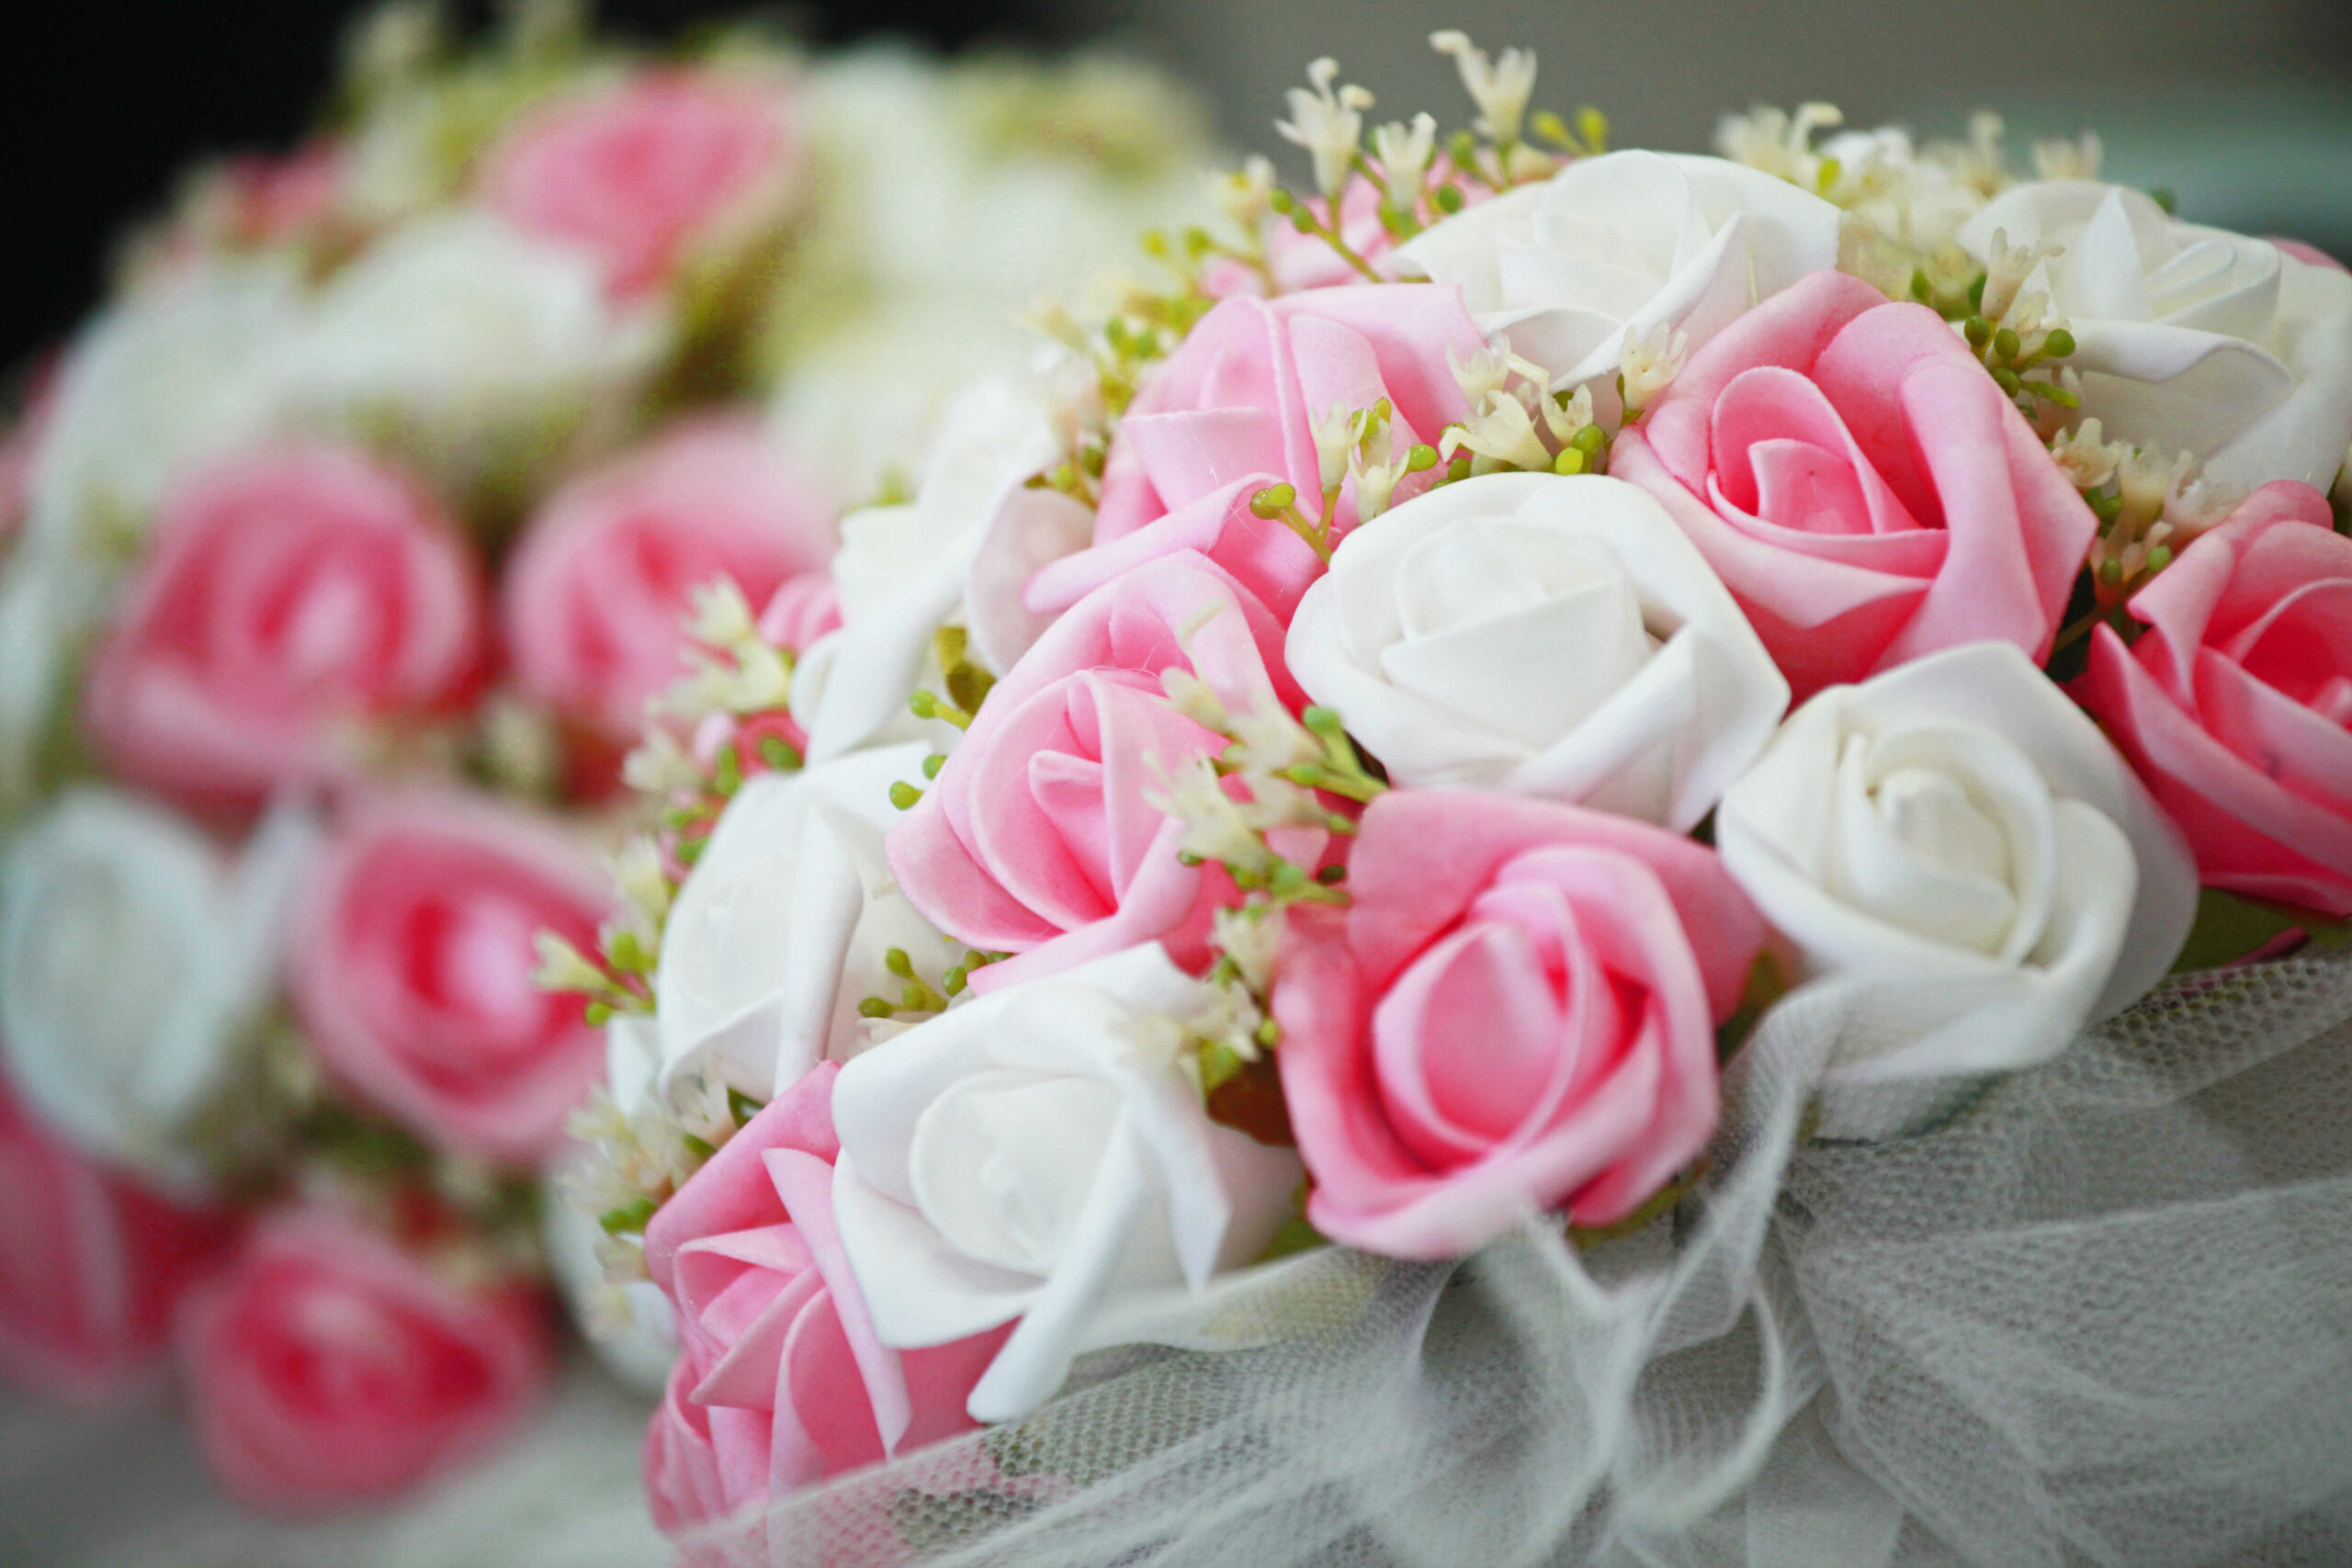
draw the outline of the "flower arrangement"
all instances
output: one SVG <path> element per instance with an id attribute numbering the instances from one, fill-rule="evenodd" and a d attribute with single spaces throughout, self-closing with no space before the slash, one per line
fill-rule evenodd
<path id="1" fill-rule="evenodd" d="M 2352 274 L 2305 247 L 2203 230 L 2096 175 L 2097 141 L 2041 146 L 2020 180 L 1985 121 L 1960 146 L 1836 129 L 1825 107 L 1726 121 L 1719 157 L 1608 150 L 1601 116 L 1532 113 L 1534 59 L 1442 32 L 1477 114 L 1451 138 L 1427 114 L 1366 130 L 1372 96 L 1319 60 L 1277 129 L 1312 162 L 1303 192 L 1255 159 L 1220 186 L 1225 221 L 1149 236 L 1171 279 L 1100 316 L 1048 319 L 1065 351 L 1026 390 L 980 385 L 954 401 L 901 501 L 850 514 L 829 569 L 840 622 L 802 642 L 804 599 L 702 601 L 692 671 L 626 768 L 662 814 L 635 852 L 630 922 L 560 954 L 608 1032 L 610 1099 L 581 1119 L 616 1327 L 671 1361 L 646 1454 L 654 1512 L 694 1561 L 1186 1562 L 1188 1540 L 1234 1562 L 1767 1561 L 1758 1540 L 1858 1541 L 1843 1561 L 2049 1561 L 2091 1539 L 2115 1561 L 2203 1561 L 2352 1486 L 2342 1462 L 2222 1452 L 2258 1386 L 2312 1421 L 2341 1388 L 2339 1241 L 2278 1220 L 2295 1190 L 2345 1195 L 2342 1128 L 2257 1171 L 2219 1149 L 2195 1176 L 2132 1151 L 2192 1147 L 2214 1117 L 2258 1143 L 2310 1120 L 2238 1075 L 2301 1048 L 2304 1092 L 2340 1111 L 2351 986 L 2325 948 L 2352 915 L 2352 547 L 2343 519 L 2352 423 Z M 2265 1340 L 2196 1383 L 2234 1415 L 2165 1426 L 2127 1394 L 2226 1280 L 2064 1265 L 2189 1223 L 2195 1200 L 2264 1219 L 2233 1237 L 2287 1286 Z M 2181 1495 L 2159 1554 L 2128 1501 Z M 2040 1224 L 2031 1270 L 1985 1248 Z M 1967 1454 L 1919 1439 L 1931 1418 L 1970 1436 Z"/>
<path id="2" fill-rule="evenodd" d="M 116 295 L 28 384 L 0 528 L 0 1374 L 85 1401 L 147 1382 L 175 1353 L 203 1455 L 227 1491 L 270 1512 L 312 1514 L 389 1498 L 481 1459 L 538 1402 L 555 1364 L 551 1267 L 585 1291 L 594 1228 L 539 1197 L 605 1055 L 582 1001 L 537 986 L 553 942 L 625 955 L 639 913 L 616 908 L 608 864 L 634 822 L 620 764 L 693 642 L 682 623 L 706 584 L 761 606 L 759 667 L 718 682 L 747 715 L 773 706 L 793 657 L 842 620 L 839 514 L 896 488 L 939 419 L 931 374 L 1019 373 L 1030 355 L 1009 319 L 1036 295 L 1114 291 L 1136 227 L 1197 205 L 1201 114 L 1166 80 L 1110 60 L 931 62 L 894 49 L 818 57 L 748 25 L 658 53 L 620 48 L 561 3 L 518 5 L 485 37 L 458 39 L 433 6 L 394 3 L 359 22 L 331 122 L 297 151 L 202 168 L 172 211 L 127 245 Z M 797 759 L 808 736 L 782 717 L 758 728 L 758 761 Z M 666 872 L 622 854 L 627 886 L 659 885 Z"/>

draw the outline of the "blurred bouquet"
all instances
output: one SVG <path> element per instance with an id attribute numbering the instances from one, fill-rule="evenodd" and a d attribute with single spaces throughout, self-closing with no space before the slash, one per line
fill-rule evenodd
<path id="1" fill-rule="evenodd" d="M 1478 115 L 1444 141 L 1429 114 L 1365 130 L 1371 96 L 1318 61 L 1279 128 L 1314 164 L 1305 196 L 1255 161 L 1224 183 L 1225 222 L 1151 234 L 1165 287 L 1052 321 L 1069 353 L 1039 386 L 976 385 L 951 402 L 900 501 L 849 515 L 824 588 L 705 599 L 692 629 L 701 663 L 627 765 L 664 815 L 634 852 L 632 922 L 553 951 L 608 1030 L 610 1099 L 580 1123 L 600 1148 L 575 1188 L 603 1226 L 614 1326 L 670 1325 L 677 1348 L 645 1457 L 655 1516 L 696 1562 L 2196 1562 L 2347 1495 L 2342 1227 L 2315 1235 L 2307 1202 L 2352 1197 L 2340 1112 L 2352 967 L 2297 955 L 2352 913 L 2352 541 L 2329 500 L 2352 446 L 2352 274 L 2303 248 L 2199 228 L 2096 175 L 2096 142 L 2045 145 L 2021 181 L 1986 123 L 1969 144 L 1917 147 L 1894 130 L 1820 140 L 1829 111 L 1732 120 L 1719 158 L 1608 150 L 1600 116 L 1530 115 L 1534 60 L 1442 32 Z M 2261 1332 L 2211 1344 L 2245 1279 L 2268 1288 Z"/>
<path id="2" fill-rule="evenodd" d="M 933 62 L 888 48 L 819 59 L 747 27 L 653 54 L 597 39 L 569 5 L 522 3 L 492 38 L 459 48 L 430 6 L 395 3 L 360 22 L 328 126 L 294 152 L 209 165 L 127 251 L 117 294 L 29 383 L 0 495 L 0 1373 L 80 1398 L 140 1381 L 175 1337 L 208 1461 L 239 1496 L 298 1512 L 386 1495 L 466 1460 L 509 1430 L 548 1375 L 548 1250 L 594 1274 L 594 1236 L 543 1226 L 537 1183 L 604 1059 L 581 1002 L 537 988 L 545 933 L 626 953 L 607 861 L 631 821 L 620 760 L 684 663 L 695 592 L 718 624 L 756 605 L 781 664 L 841 621 L 845 590 L 830 575 L 842 508 L 894 491 L 940 428 L 942 388 L 978 374 L 1026 375 L 1033 352 L 1015 318 L 1039 293 L 1112 299 L 1146 217 L 1182 219 L 1201 196 L 1202 118 L 1167 81 L 1110 60 Z M 806 735 L 781 719 L 760 731 L 760 756 L 797 761 Z M 752 671 L 718 704 L 763 705 L 767 671 Z M 620 884 L 639 893 L 661 871 L 622 853 Z"/>

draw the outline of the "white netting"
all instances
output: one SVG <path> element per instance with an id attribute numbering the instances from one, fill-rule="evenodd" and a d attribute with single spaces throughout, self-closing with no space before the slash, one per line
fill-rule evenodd
<path id="1" fill-rule="evenodd" d="M 1805 1142 L 1815 1082 L 1846 1018 L 1833 992 L 1800 993 L 1776 1010 L 1740 1059 L 1707 1181 L 1668 1218 L 1579 1255 L 1534 1227 L 1451 1270 L 1333 1255 L 1314 1290 L 1261 1306 L 1274 1348 L 1212 1356 L 1154 1350 L 1096 1358 L 1081 1387 L 1032 1418 L 832 1483 L 695 1544 L 695 1562 L 761 1566 L 860 1563 L 1428 1568 L 1541 1562 L 1765 1568 L 2345 1563 L 2352 1561 L 2352 962 L 2337 956 L 2222 972 L 2171 985 L 2053 1063 L 1969 1097 L 1928 1132 L 1875 1145 Z"/>

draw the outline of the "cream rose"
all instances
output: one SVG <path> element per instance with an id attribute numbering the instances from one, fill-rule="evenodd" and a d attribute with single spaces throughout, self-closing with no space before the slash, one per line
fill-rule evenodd
<path id="1" fill-rule="evenodd" d="M 1026 482 L 1056 460 L 1057 447 L 1036 399 L 1008 382 L 989 379 L 968 387 L 955 400 L 914 501 L 854 512 L 842 525 L 842 544 L 831 567 L 841 598 L 842 627 L 806 650 L 795 672 L 792 712 L 808 734 L 811 762 L 834 759 L 859 746 L 922 735 L 945 745 L 955 733 L 940 724 L 920 725 L 906 711 L 909 689 L 923 684 L 937 629 L 951 619 L 963 621 L 978 660 L 1001 674 L 1035 640 L 1046 621 L 1023 608 L 1019 592 L 1035 568 L 1087 544 L 1093 514 L 1076 500 Z"/>
<path id="2" fill-rule="evenodd" d="M 2185 940 L 2195 908 L 2198 881 L 2185 845 L 2098 729 L 2014 646 L 1983 642 L 1948 649 L 1854 685 L 1828 688 L 1792 714 L 1753 770 L 1728 790 L 1716 818 L 1716 841 L 1726 868 L 1799 955 L 1803 974 L 1848 988 L 1851 1011 L 1831 1081 L 1849 1085 L 2009 1071 L 2054 1056 L 2083 1026 L 2138 999 L 2165 974 Z"/>
<path id="3" fill-rule="evenodd" d="M 1230 1271 L 1257 1257 L 1287 1214 L 1302 1169 L 1294 1151 L 1268 1146 L 1206 1118 L 1199 1094 L 1159 1037 L 1166 1019 L 1198 1009 L 1205 987 L 1179 971 L 1153 943 L 962 1004 L 849 1064 L 835 1084 L 832 1110 L 842 1148 L 832 1189 L 839 1230 L 880 1340 L 901 1349 L 945 1344 L 1016 1319 L 1020 1321 L 970 1396 L 969 1414 L 982 1422 L 1017 1418 L 1050 1397 L 1082 1351 L 1136 1341 L 1188 1342 L 1217 1303 L 1216 1277 L 1247 1289 Z"/>
<path id="4" fill-rule="evenodd" d="M 1351 534 L 1300 603 L 1284 651 L 1291 671 L 1316 702 L 1332 707 L 1401 786 L 1498 788 L 1596 806 L 1688 831 L 1762 749 L 1787 705 L 1789 688 L 1728 592 L 1660 504 L 1634 485 L 1599 476 L 1497 474 L 1444 486 L 1408 502 Z"/>
<path id="5" fill-rule="evenodd" d="M 888 797 L 893 782 L 922 786 L 926 745 L 911 743 L 861 752 L 802 773 L 763 773 L 745 784 L 727 807 L 666 919 L 656 982 L 657 1084 L 664 1091 L 682 1073 L 706 1073 L 762 1100 L 783 1090 L 821 1059 L 847 1059 L 864 1043 L 858 1005 L 868 995 L 899 996 L 902 983 L 886 966 L 888 951 L 900 948 L 930 982 L 964 959 L 966 949 L 946 942 L 898 893 L 882 861 L 882 835 L 901 815 Z M 628 1054 L 615 1046 L 614 1088 L 630 1104 L 648 1084 L 647 1075 L 619 1058 L 641 1053 L 642 1039 L 632 1037 Z"/>
<path id="6" fill-rule="evenodd" d="M 273 997 L 290 895 L 317 836 L 308 818 L 288 809 L 267 818 L 243 852 L 232 855 L 186 820 L 130 795 L 95 786 L 74 789 L 22 830 L 0 865 L 0 1055 L 24 1099 L 77 1144 L 100 1157 L 141 1168 L 183 1191 L 201 1187 L 206 1170 L 188 1126 L 232 1083 L 254 1026 Z"/>
<path id="7" fill-rule="evenodd" d="M 1683 333 L 1694 350 L 1741 313 L 1809 273 L 1836 265 L 1840 215 L 1832 204 L 1767 174 L 1718 158 L 1629 151 L 1574 162 L 1549 181 L 1515 189 L 1438 224 L 1396 251 L 1397 257 L 1441 283 L 1458 284 L 1482 331 L 1507 337 L 1512 351 L 1545 367 L 1555 389 L 1595 383 L 1596 395 L 1611 394 L 1627 332 L 1641 339 L 1658 327 Z"/>
<path id="8" fill-rule="evenodd" d="M 2342 466 L 2352 434 L 2352 274 L 2297 259 L 2268 242 L 2175 220 L 2140 192 L 2089 181 L 2055 181 L 2019 185 L 1992 200 L 1958 231 L 1961 246 L 1983 260 L 1998 232 L 2011 247 L 2054 243 L 2064 254 L 2041 261 L 2023 288 L 2046 290 L 2077 344 L 2067 363 L 2082 377 L 2082 416 L 2098 418 L 2108 435 L 2196 454 L 2208 481 L 2241 492 L 2283 478 L 2326 490 Z"/>

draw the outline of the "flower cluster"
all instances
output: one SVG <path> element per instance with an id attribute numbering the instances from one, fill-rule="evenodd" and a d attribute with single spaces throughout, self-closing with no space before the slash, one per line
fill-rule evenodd
<path id="1" fill-rule="evenodd" d="M 1372 96 L 1318 60 L 1277 129 L 1313 166 L 1302 197 L 1254 162 L 1216 187 L 1232 226 L 1154 234 L 1171 288 L 1040 319 L 1063 352 L 1043 389 L 967 388 L 898 501 L 849 516 L 829 570 L 841 623 L 798 652 L 785 701 L 808 766 L 756 779 L 675 746 L 659 788 L 720 807 L 662 917 L 648 1013 L 614 1018 L 616 1168 L 644 1167 L 612 1229 L 632 1237 L 679 1343 L 647 1455 L 657 1515 L 678 1531 L 960 1429 L 1035 1411 L 1090 1349 L 1141 1342 L 1207 1348 L 1329 1243 L 1404 1259 L 1454 1259 L 1531 1221 L 1595 1244 L 1675 1207 L 1715 1131 L 1726 1058 L 1790 986 L 1844 1020 L 1811 1126 L 1847 1140 L 1905 1134 L 1968 1084 L 2049 1059 L 2166 974 L 2204 901 L 2273 900 L 2313 931 L 2352 913 L 2352 552 L 2324 497 L 2352 446 L 2352 276 L 2299 248 L 2195 229 L 2093 175 L 2097 143 L 2036 150 L 2042 178 L 2013 180 L 1989 122 L 1966 145 L 1917 149 L 1896 130 L 1817 139 L 1834 110 L 1730 122 L 1722 158 L 1605 151 L 1600 117 L 1531 114 L 1534 59 L 1439 33 L 1476 105 L 1474 129 L 1442 141 L 1430 115 L 1369 128 Z M 739 1109 L 682 1179 L 645 1142 L 718 1093 Z"/>
<path id="2" fill-rule="evenodd" d="M 1165 79 L 1117 61 L 933 62 L 895 49 L 813 58 L 748 25 L 653 53 L 600 39 L 567 0 L 520 5 L 479 39 L 452 37 L 435 7 L 394 0 L 355 32 L 333 123 L 293 152 L 209 166 L 133 244 L 113 297 L 53 357 L 8 439 L 0 571 L 0 1371 L 73 1396 L 106 1393 L 154 1369 L 175 1340 L 202 1450 L 224 1487 L 266 1509 L 309 1512 L 390 1496 L 467 1463 L 515 1427 L 555 1365 L 551 1284 L 637 1335 L 619 1368 L 660 1387 L 676 1333 L 635 1238 L 772 1100 L 778 1019 L 805 1032 L 800 1066 L 954 994 L 984 954 L 860 916 L 897 784 L 915 788 L 948 725 L 906 715 L 910 685 L 978 709 L 990 658 L 1035 630 L 1016 605 L 969 659 L 933 635 L 931 521 L 993 506 L 943 477 L 903 527 L 840 516 L 959 440 L 1009 462 L 1008 562 L 1053 554 L 1092 513 L 1061 493 L 1025 490 L 1057 436 L 956 423 L 935 391 L 972 375 L 1027 376 L 1027 341 L 950 326 L 1009 316 L 1041 291 L 1120 298 L 1136 230 L 1198 207 L 1203 113 Z M 724 943 L 729 921 L 837 919 L 825 983 L 852 960 L 840 1021 L 802 1018 L 803 977 L 761 975 Z M 810 834 L 807 855 L 716 889 L 763 811 Z M 806 719 L 818 697 L 849 705 L 880 675 L 892 712 L 845 736 Z M 921 653 L 903 671 L 872 665 L 868 648 L 906 632 Z M 872 742 L 894 716 L 917 744 L 876 768 Z M 583 1193 L 586 1221 L 540 1196 L 550 1184 Z M 833 901 L 805 916 L 777 903 L 794 887 Z"/>

